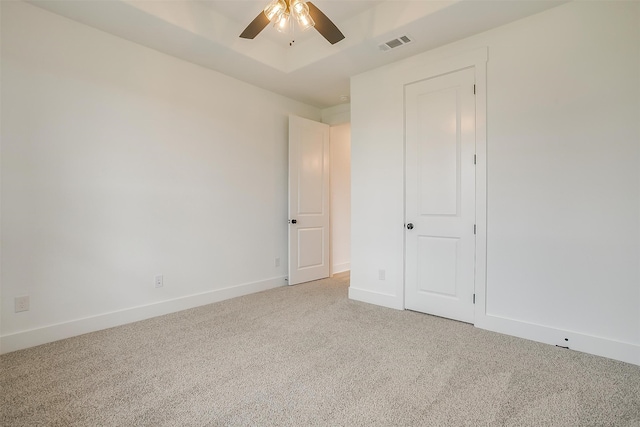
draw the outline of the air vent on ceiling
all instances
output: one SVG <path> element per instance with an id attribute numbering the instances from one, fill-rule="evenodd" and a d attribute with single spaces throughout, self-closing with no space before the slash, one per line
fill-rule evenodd
<path id="1" fill-rule="evenodd" d="M 405 45 L 413 41 L 408 35 L 403 35 L 388 41 L 379 45 L 379 49 L 382 51 L 388 51 Z"/>

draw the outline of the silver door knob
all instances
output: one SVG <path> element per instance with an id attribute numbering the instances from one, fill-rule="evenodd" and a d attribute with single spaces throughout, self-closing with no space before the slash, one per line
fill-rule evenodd
<path id="1" fill-rule="evenodd" d="M 411 230 L 415 227 L 414 226 L 412 223 L 408 223 L 406 227 L 407 227 L 407 229 Z"/>

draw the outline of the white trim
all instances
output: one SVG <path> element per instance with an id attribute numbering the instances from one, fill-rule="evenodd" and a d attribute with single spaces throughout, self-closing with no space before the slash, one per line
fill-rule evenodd
<path id="1" fill-rule="evenodd" d="M 476 207 L 476 237 L 475 288 L 476 302 L 474 316 L 475 324 L 485 315 L 486 299 L 487 242 L 487 122 L 487 69 L 488 51 L 484 48 L 484 58 L 478 58 L 479 61 L 475 64 L 476 90 L 476 191 L 475 199 Z"/>
<path id="2" fill-rule="evenodd" d="M 350 270 L 350 262 L 346 262 L 346 263 L 337 264 L 333 265 L 332 270 L 332 274 L 336 274 L 348 271 Z"/>
<path id="3" fill-rule="evenodd" d="M 609 358 L 633 364 L 640 365 L 640 345 L 622 342 L 600 337 L 540 325 L 492 315 L 483 315 L 481 320 L 477 320 L 475 326 L 479 328 L 547 344 L 568 347 L 569 349 Z"/>
<path id="4" fill-rule="evenodd" d="M 102 314 L 11 334 L 0 337 L 0 354 L 6 353 L 55 341 L 130 323 L 192 308 L 262 291 L 286 285 L 285 276 L 265 280 L 243 284 L 145 305 Z"/>
<path id="5" fill-rule="evenodd" d="M 485 78 L 482 82 L 477 81 L 476 84 L 480 83 L 484 86 L 486 94 L 486 63 L 488 59 L 488 47 L 482 47 L 465 53 L 461 53 L 451 57 L 441 59 L 436 62 L 431 58 L 423 60 L 428 63 L 417 65 L 412 62 L 407 63 L 406 73 L 399 87 L 403 88 L 407 84 L 427 79 L 446 74 L 467 68 L 474 67 L 478 70 L 483 69 Z"/>
<path id="6" fill-rule="evenodd" d="M 381 293 L 355 288 L 350 285 L 348 295 L 349 299 L 386 307 L 400 310 L 404 309 L 402 300 L 399 300 L 397 295 Z"/>

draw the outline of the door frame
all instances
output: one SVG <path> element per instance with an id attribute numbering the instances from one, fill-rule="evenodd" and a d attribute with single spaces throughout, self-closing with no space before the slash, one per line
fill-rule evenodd
<path id="1" fill-rule="evenodd" d="M 488 48 L 484 47 L 408 70 L 405 75 L 401 87 L 403 99 L 406 86 L 413 83 L 468 68 L 473 68 L 475 73 L 476 96 L 475 101 L 476 127 L 475 131 L 476 143 L 476 156 L 475 183 L 476 203 L 475 210 L 476 222 L 475 261 L 475 272 L 474 276 L 475 290 L 474 325 L 481 326 L 486 318 L 486 296 L 487 210 L 487 127 L 486 123 L 487 103 L 487 70 Z M 403 227 L 403 275 L 401 295 L 402 307 L 405 310 L 406 274 L 406 231 Z M 406 218 L 406 135 L 403 129 L 403 174 L 405 178 L 403 185 L 403 218 Z"/>

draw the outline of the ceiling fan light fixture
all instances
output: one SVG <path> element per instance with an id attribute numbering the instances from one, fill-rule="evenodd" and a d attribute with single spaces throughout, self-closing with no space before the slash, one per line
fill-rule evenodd
<path id="1" fill-rule="evenodd" d="M 312 2 L 304 0 L 269 0 L 269 4 L 249 24 L 242 32 L 239 37 L 245 39 L 253 39 L 265 28 L 271 23 L 277 31 L 285 33 L 292 34 L 296 25 L 293 21 L 297 21 L 299 27 L 303 31 L 313 27 L 331 44 L 333 45 L 344 39 L 344 35 L 332 21 L 316 6 Z"/>
<path id="2" fill-rule="evenodd" d="M 273 0 L 265 7 L 264 12 L 265 16 L 272 22 L 276 23 L 280 15 L 287 11 L 287 5 L 284 0 Z"/>
<path id="3" fill-rule="evenodd" d="M 283 12 L 277 16 L 274 25 L 275 28 L 278 32 L 287 34 L 291 32 L 291 23 L 290 16 L 289 12 Z"/>
<path id="4" fill-rule="evenodd" d="M 289 7 L 291 13 L 296 19 L 301 30 L 303 31 L 315 26 L 315 22 L 310 15 L 308 6 L 305 1 L 301 0 L 290 0 Z"/>
<path id="5" fill-rule="evenodd" d="M 290 8 L 293 13 L 297 16 L 302 13 L 309 13 L 309 8 L 305 1 L 301 0 L 290 0 Z"/>
<path id="6" fill-rule="evenodd" d="M 296 16 L 297 21 L 300 28 L 303 31 L 307 30 L 315 26 L 315 23 L 308 12 L 305 14 L 301 14 Z"/>

